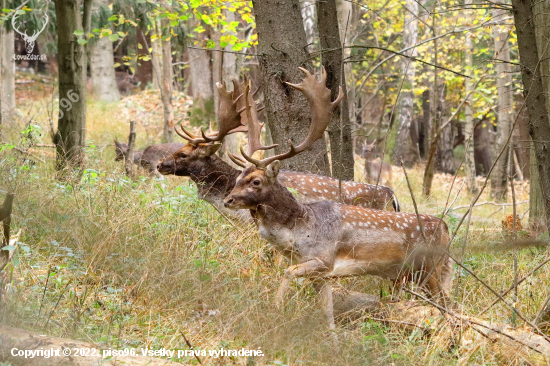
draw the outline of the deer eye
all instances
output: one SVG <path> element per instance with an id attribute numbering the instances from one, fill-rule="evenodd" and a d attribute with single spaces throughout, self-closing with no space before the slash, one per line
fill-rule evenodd
<path id="1" fill-rule="evenodd" d="M 259 182 L 261 181 L 257 179 L 253 181 L 253 183 L 255 186 L 259 186 L 261 182 Z"/>
<path id="2" fill-rule="evenodd" d="M 179 157 L 181 158 L 185 158 L 188 156 L 186 154 L 182 153 L 181 153 Z"/>

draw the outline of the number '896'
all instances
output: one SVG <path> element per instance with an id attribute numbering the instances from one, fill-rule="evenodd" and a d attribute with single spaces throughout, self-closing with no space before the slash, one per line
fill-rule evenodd
<path id="1" fill-rule="evenodd" d="M 59 103 L 60 107 L 59 112 L 59 117 L 57 118 L 62 119 L 64 116 L 64 112 L 63 110 L 67 111 L 71 110 L 73 106 L 72 103 L 76 103 L 80 98 L 78 94 L 71 89 L 72 90 L 69 90 L 67 94 L 67 98 L 62 98 Z"/>

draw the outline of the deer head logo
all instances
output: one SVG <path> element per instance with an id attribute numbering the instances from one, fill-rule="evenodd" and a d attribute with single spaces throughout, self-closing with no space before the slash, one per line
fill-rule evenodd
<path id="1" fill-rule="evenodd" d="M 45 21 L 42 28 L 38 31 L 35 31 L 32 36 L 27 36 L 27 31 L 21 32 L 16 25 L 16 18 L 17 20 L 19 14 L 16 13 L 12 18 L 12 25 L 14 30 L 21 35 L 25 43 L 26 50 L 28 54 L 31 54 L 34 48 L 35 44 L 35 42 L 38 36 L 45 28 L 48 23 L 49 19 L 49 18 L 46 12 L 44 15 Z"/>

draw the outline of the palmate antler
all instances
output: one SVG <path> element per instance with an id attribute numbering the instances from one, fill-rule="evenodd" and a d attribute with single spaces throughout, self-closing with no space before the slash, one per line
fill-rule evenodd
<path id="1" fill-rule="evenodd" d="M 227 135 L 239 132 L 246 132 L 248 127 L 241 125 L 241 120 L 240 113 L 237 109 L 238 101 L 243 98 L 241 93 L 234 99 L 235 92 L 229 92 L 225 83 L 221 82 L 216 84 L 220 96 L 219 119 L 219 131 L 215 134 L 207 136 L 201 128 L 201 137 L 196 136 L 188 132 L 181 124 L 182 134 L 175 126 L 175 130 L 178 135 L 186 140 L 191 144 L 195 146 L 201 143 L 210 143 L 220 141 Z"/>
<path id="2" fill-rule="evenodd" d="M 339 94 L 335 101 L 331 102 L 330 91 L 326 86 L 326 72 L 324 67 L 322 71 L 322 80 L 318 81 L 308 70 L 300 67 L 299 69 L 306 75 L 300 84 L 285 83 L 302 92 L 307 99 L 309 103 L 311 115 L 311 121 L 307 135 L 304 141 L 295 147 L 290 140 L 290 150 L 285 153 L 259 160 L 252 158 L 240 148 L 242 156 L 249 162 L 262 169 L 266 168 L 269 164 L 276 160 L 281 160 L 288 159 L 310 148 L 315 141 L 322 138 L 325 130 L 328 126 L 330 122 L 333 109 L 340 103 L 344 96 L 341 86 L 339 89 Z"/>

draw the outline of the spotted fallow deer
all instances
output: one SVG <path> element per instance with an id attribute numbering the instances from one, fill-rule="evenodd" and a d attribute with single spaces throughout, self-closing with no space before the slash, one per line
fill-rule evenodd
<path id="1" fill-rule="evenodd" d="M 236 169 L 215 155 L 220 146 L 220 142 L 228 131 L 235 132 L 239 128 L 248 131 L 248 146 L 247 151 L 251 154 L 258 149 L 266 149 L 260 143 L 260 133 L 262 125 L 258 121 L 257 114 L 258 110 L 250 92 L 249 82 L 245 77 L 245 82 L 241 83 L 233 79 L 234 92 L 228 92 L 225 84 L 217 84 L 221 102 L 219 119 L 220 123 L 220 131 L 214 140 L 207 136 L 199 137 L 194 135 L 182 128 L 182 132 L 176 130 L 177 134 L 189 142 L 185 146 L 158 165 L 158 171 L 163 175 L 173 174 L 179 176 L 188 176 L 198 185 L 198 195 L 224 213 L 240 219 L 251 218 L 247 210 L 236 211 L 224 209 L 223 200 L 233 189 L 237 176 L 242 172 Z M 321 200 L 330 200 L 339 201 L 339 180 L 318 175 L 283 170 L 278 177 L 284 185 L 296 191 L 299 200 L 303 203 L 309 203 Z M 346 181 L 342 181 L 342 199 L 343 203 L 383 209 L 391 203 L 394 210 L 399 210 L 399 204 L 391 189 L 386 187 Z M 243 162 L 238 160 L 233 161 L 242 166 Z M 248 98 L 241 97 L 246 93 Z"/>
<path id="2" fill-rule="evenodd" d="M 368 183 L 375 184 L 382 184 L 391 187 L 392 175 L 392 166 L 389 164 L 384 162 L 379 158 L 375 159 L 374 154 L 376 146 L 376 140 L 370 144 L 366 143 L 362 145 L 362 150 L 361 157 L 365 159 L 365 165 L 364 167 L 366 175 L 366 179 Z"/>
<path id="3" fill-rule="evenodd" d="M 241 154 L 251 164 L 238 176 L 235 187 L 223 203 L 229 209 L 249 209 L 257 224 L 261 236 L 296 263 L 286 269 L 283 281 L 276 295 L 276 304 L 280 305 L 293 277 L 309 277 L 319 284 L 325 312 L 329 320 L 330 328 L 334 327 L 331 286 L 324 281 L 328 278 L 355 275 L 375 275 L 395 281 L 406 279 L 413 280 L 426 287 L 430 295 L 445 300 L 450 288 L 452 264 L 446 251 L 449 237 L 446 224 L 438 218 L 421 214 L 418 221 L 415 214 L 383 211 L 325 201 L 301 205 L 278 179 L 280 160 L 289 158 L 309 148 L 316 140 L 321 138 L 330 121 L 331 112 L 339 100 L 331 102 L 330 91 L 325 85 L 325 78 L 320 82 L 305 69 L 301 69 L 306 75 L 301 84 L 287 84 L 303 93 L 309 101 L 312 116 L 308 134 L 300 145 L 291 147 L 288 152 L 260 160 L 252 159 L 241 149 Z"/>

